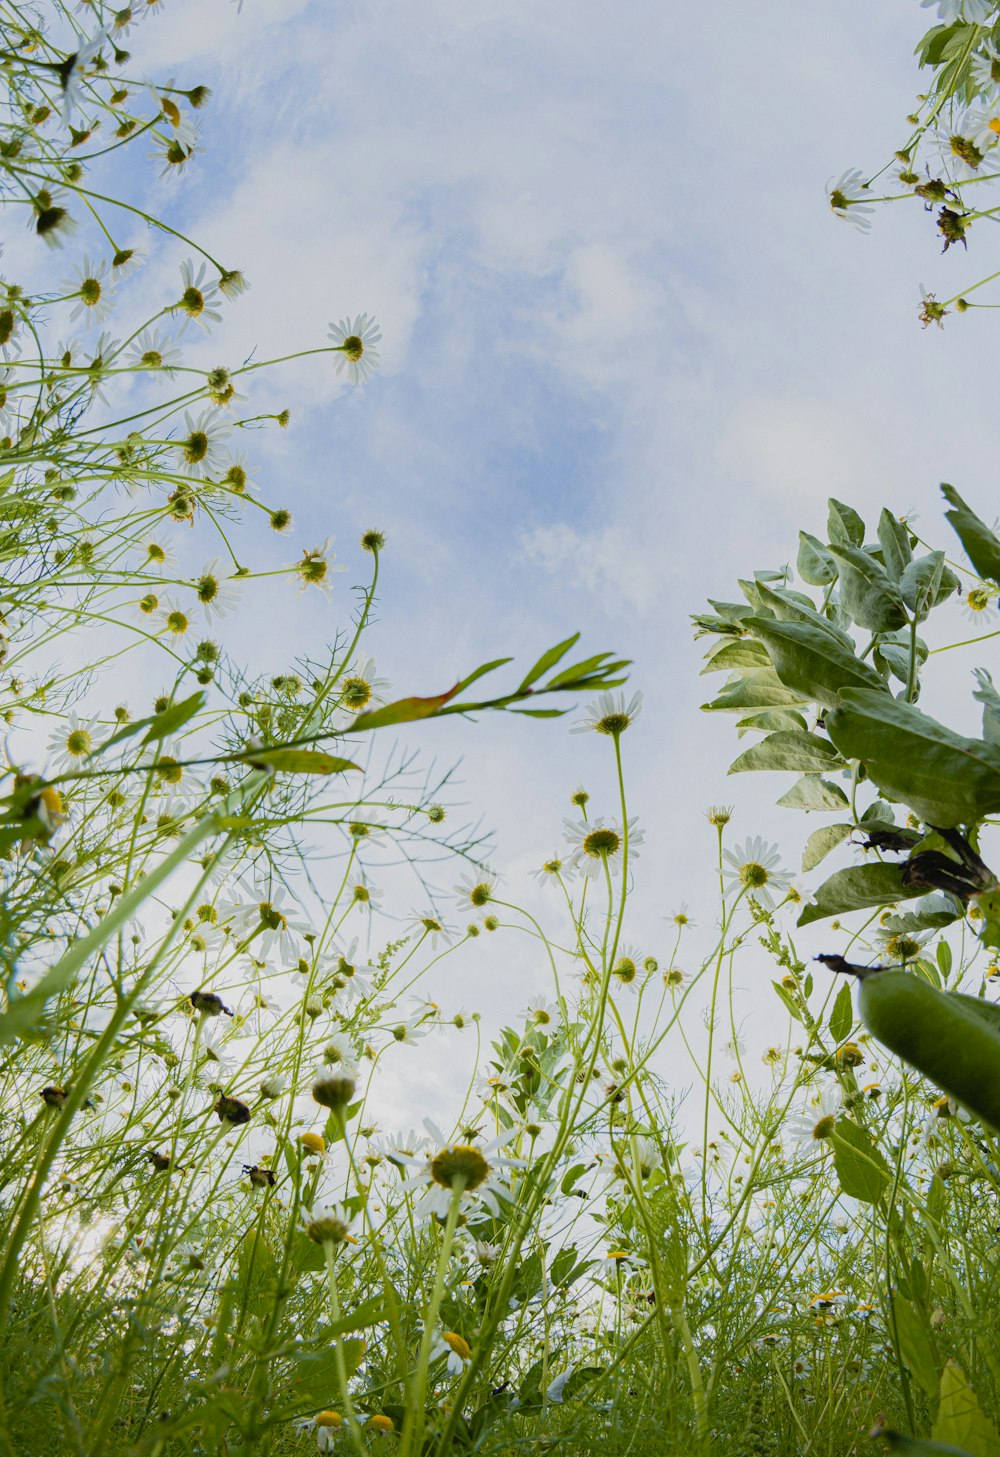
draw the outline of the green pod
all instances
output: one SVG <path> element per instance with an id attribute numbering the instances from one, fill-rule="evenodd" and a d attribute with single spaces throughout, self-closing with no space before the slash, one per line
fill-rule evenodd
<path id="1" fill-rule="evenodd" d="M 963 993 L 953 992 L 944 993 L 954 999 L 964 1008 L 980 1018 L 1000 1034 L 1000 1005 L 984 998 Z"/>
<path id="2" fill-rule="evenodd" d="M 1000 1131 L 1000 1029 L 967 1004 L 973 999 L 937 990 L 916 974 L 894 971 L 874 971 L 862 976 L 858 1002 L 860 1015 L 869 1032 L 881 1043 L 986 1122 Z"/>

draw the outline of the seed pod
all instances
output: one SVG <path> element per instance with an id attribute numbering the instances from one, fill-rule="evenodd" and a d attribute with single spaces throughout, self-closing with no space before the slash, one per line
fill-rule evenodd
<path id="1" fill-rule="evenodd" d="M 872 1036 L 996 1129 L 1000 1129 L 1000 1032 L 957 994 L 938 991 L 916 974 L 894 971 L 871 971 L 861 977 L 858 1004 L 861 1017 Z"/>

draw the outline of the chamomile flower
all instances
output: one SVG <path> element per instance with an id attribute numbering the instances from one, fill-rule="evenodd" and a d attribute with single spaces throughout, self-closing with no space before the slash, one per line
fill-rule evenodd
<path id="1" fill-rule="evenodd" d="M 994 46 L 987 41 L 983 41 L 980 50 L 971 58 L 971 73 L 973 81 L 981 96 L 992 99 L 997 93 L 1000 86 L 1000 55 Z"/>
<path id="2" fill-rule="evenodd" d="M 623 865 L 625 840 L 622 826 L 618 820 L 598 818 L 592 821 L 564 821 L 565 838 L 572 848 L 571 865 L 589 878 L 600 878 L 605 872 L 605 867 L 613 874 L 620 874 Z M 629 860 L 637 858 L 636 846 L 642 842 L 645 835 L 634 818 L 628 821 Z"/>
<path id="3" fill-rule="evenodd" d="M 461 1335 L 453 1331 L 441 1330 L 436 1333 L 429 1355 L 430 1362 L 434 1362 L 443 1357 L 446 1357 L 446 1368 L 449 1375 L 461 1376 L 471 1362 L 472 1354 L 469 1344 Z"/>
<path id="4" fill-rule="evenodd" d="M 471 905 L 479 910 L 493 899 L 498 883 L 498 877 L 490 868 L 479 871 L 468 872 L 461 877 L 459 884 L 455 891 L 455 897 L 461 907 L 466 908 Z"/>
<path id="5" fill-rule="evenodd" d="M 303 1210 L 301 1218 L 303 1231 L 313 1242 L 323 1245 L 338 1246 L 345 1242 L 357 1243 L 350 1234 L 355 1219 L 343 1205 L 335 1203 L 323 1203 Z"/>
<path id="6" fill-rule="evenodd" d="M 314 1417 L 297 1420 L 294 1424 L 298 1430 L 315 1432 L 318 1451 L 324 1455 L 336 1451 L 345 1419 L 336 1410 L 328 1409 L 316 1413 Z"/>
<path id="7" fill-rule="evenodd" d="M 979 584 L 966 594 L 963 604 L 963 616 L 977 627 L 990 623 L 994 616 L 997 603 L 997 592 L 995 587 Z"/>
<path id="8" fill-rule="evenodd" d="M 273 950 L 284 960 L 294 963 L 299 951 L 299 939 L 309 928 L 307 923 L 292 917 L 293 908 L 288 902 L 288 893 L 283 886 L 272 887 L 262 882 L 256 885 L 250 898 L 246 901 L 232 902 L 220 907 L 220 916 L 230 920 L 236 933 L 241 940 L 253 939 L 254 953 L 265 957 Z"/>
<path id="9" fill-rule="evenodd" d="M 553 885 L 558 884 L 560 878 L 564 878 L 572 872 L 572 867 L 557 854 L 549 858 L 540 866 L 531 872 L 535 880 L 544 885 Z"/>
<path id="10" fill-rule="evenodd" d="M 953 118 L 950 124 L 943 124 L 935 128 L 928 138 L 937 150 L 942 164 L 950 176 L 961 179 L 977 176 L 983 168 L 987 152 L 996 139 L 996 135 L 977 114 L 969 112 Z"/>
<path id="11" fill-rule="evenodd" d="M 63 92 L 62 117 L 68 126 L 74 110 L 82 106 L 86 82 L 98 72 L 95 63 L 107 39 L 105 29 L 99 29 L 93 37 L 83 43 L 61 68 L 59 74 Z"/>
<path id="12" fill-rule="evenodd" d="M 335 563 L 331 547 L 332 537 L 327 537 L 319 547 L 305 550 L 301 559 L 288 568 L 299 577 L 299 592 L 305 591 L 310 586 L 317 587 L 329 596 L 332 585 L 331 577 L 333 573 L 346 571 L 347 567 Z"/>
<path id="13" fill-rule="evenodd" d="M 218 560 L 212 560 L 203 567 L 201 572 L 192 584 L 197 599 L 204 612 L 206 623 L 221 619 L 238 608 L 241 600 L 241 588 L 236 580 L 223 576 Z"/>
<path id="14" fill-rule="evenodd" d="M 871 227 L 871 215 L 874 211 L 873 205 L 865 200 L 869 193 L 863 179 L 864 174 L 858 169 L 851 169 L 843 173 L 827 190 L 828 202 L 835 216 L 850 223 L 861 232 L 868 232 Z"/>
<path id="15" fill-rule="evenodd" d="M 223 447 L 232 433 L 233 426 L 220 417 L 216 411 L 206 410 L 196 416 L 185 411 L 184 424 L 185 435 L 177 441 L 174 447 L 179 455 L 182 469 L 194 477 L 215 477 L 224 465 Z"/>
<path id="16" fill-rule="evenodd" d="M 364 657 L 357 660 L 347 668 L 337 685 L 339 696 L 339 707 L 352 717 L 383 699 L 390 687 L 389 680 L 378 677 L 375 662 L 371 657 Z"/>
<path id="17" fill-rule="evenodd" d="M 195 273 L 195 263 L 187 261 L 181 265 L 182 291 L 180 299 L 173 307 L 173 311 L 182 314 L 182 330 L 190 322 L 195 322 L 207 330 L 223 316 L 215 306 L 218 302 L 219 292 L 217 283 L 208 277 L 208 264 L 203 262 Z"/>
<path id="18" fill-rule="evenodd" d="M 842 1104 L 842 1095 L 839 1085 L 833 1082 L 825 1082 L 811 1093 L 805 1108 L 787 1116 L 781 1130 L 782 1139 L 791 1152 L 814 1153 L 824 1146 L 831 1136 Z"/>
<path id="19" fill-rule="evenodd" d="M 94 718 L 84 720 L 71 710 L 61 725 L 49 735 L 48 749 L 56 765 L 63 769 L 76 770 L 81 768 L 97 745 L 97 722 Z"/>
<path id="20" fill-rule="evenodd" d="M 456 1192 L 462 1200 L 468 1196 L 496 1218 L 500 1213 L 501 1199 L 510 1197 L 509 1190 L 496 1178 L 496 1170 L 512 1170 L 524 1167 L 523 1161 L 502 1157 L 499 1152 L 514 1134 L 513 1129 L 484 1145 L 448 1141 L 435 1123 L 425 1119 L 425 1126 L 432 1141 L 431 1151 L 420 1155 L 408 1154 L 397 1148 L 394 1155 L 399 1162 L 416 1170 L 409 1177 L 426 1185 L 420 1201 L 421 1212 L 427 1216 L 442 1219 L 447 1216 Z"/>
<path id="21" fill-rule="evenodd" d="M 339 375 L 346 370 L 350 383 L 360 384 L 373 374 L 379 365 L 380 357 L 376 347 L 382 338 L 381 331 L 374 319 L 366 313 L 329 324 L 329 336 L 334 350 L 339 356 L 336 362 L 336 370 Z"/>
<path id="22" fill-rule="evenodd" d="M 723 873 L 729 894 L 744 890 L 769 909 L 774 907 L 773 891 L 786 891 L 792 881 L 789 874 L 776 868 L 781 860 L 777 846 L 769 845 L 760 836 L 747 839 L 742 849 L 723 852 L 723 858 L 731 868 Z"/>
<path id="23" fill-rule="evenodd" d="M 642 707 L 642 692 L 635 692 L 627 704 L 623 693 L 602 692 L 584 711 L 584 716 L 569 732 L 578 734 L 594 731 L 617 739 L 637 719 Z"/>
<path id="24" fill-rule="evenodd" d="M 528 1002 L 526 1010 L 526 1020 L 529 1026 L 542 1027 L 548 1027 L 554 1024 L 558 1016 L 559 1008 L 555 1002 L 551 1002 L 542 994 L 533 998 Z"/>
<path id="25" fill-rule="evenodd" d="M 85 255 L 70 279 L 63 284 L 67 293 L 75 296 L 76 304 L 70 315 L 70 323 L 82 317 L 87 328 L 106 319 L 114 302 L 114 290 L 109 280 L 109 264 L 105 261 L 95 262 L 89 255 Z"/>

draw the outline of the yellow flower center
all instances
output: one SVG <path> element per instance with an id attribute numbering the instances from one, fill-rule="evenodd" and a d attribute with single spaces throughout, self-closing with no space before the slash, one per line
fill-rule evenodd
<path id="1" fill-rule="evenodd" d="M 451 1189 L 474 1190 L 486 1181 L 490 1172 L 490 1167 L 480 1151 L 472 1145 L 455 1144 L 441 1150 L 431 1162 L 430 1169 L 433 1180 L 442 1187 Z"/>

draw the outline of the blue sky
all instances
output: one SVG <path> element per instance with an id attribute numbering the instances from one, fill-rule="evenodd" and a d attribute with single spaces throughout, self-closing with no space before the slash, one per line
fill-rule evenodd
<path id="1" fill-rule="evenodd" d="M 949 478 L 989 515 L 995 382 L 992 315 L 976 313 L 924 333 L 915 319 L 921 281 L 944 297 L 988 269 L 955 249 L 941 259 L 930 218 L 911 207 L 883 211 L 867 239 L 830 216 L 824 185 L 848 166 L 879 167 L 898 144 L 919 83 L 911 49 L 932 18 L 912 0 L 614 5 L 588 0 L 437 0 L 333 6 L 322 0 L 246 0 L 242 15 L 221 0 L 176 0 L 135 38 L 136 64 L 215 88 L 204 122 L 205 155 L 173 192 L 184 225 L 254 284 L 201 354 L 207 364 L 323 343 L 327 321 L 362 309 L 376 313 L 384 333 L 382 373 L 359 392 L 340 384 L 325 360 L 289 365 L 266 390 L 272 408 L 292 407 L 293 429 L 258 438 L 264 494 L 293 508 L 301 545 L 335 534 L 348 583 L 360 577 L 359 531 L 378 524 L 389 536 L 374 653 L 400 693 L 439 690 L 481 660 L 509 651 L 525 662 L 568 631 L 631 656 L 647 708 L 627 742 L 633 808 L 646 826 L 632 936 L 663 952 L 663 917 L 681 901 L 708 905 L 712 840 L 702 814 L 709 802 L 736 801 L 735 831 L 778 839 L 793 870 L 811 823 L 772 806 L 784 783 L 725 778 L 738 746 L 730 724 L 698 713 L 710 693 L 686 619 L 710 596 L 732 597 L 736 576 L 793 556 L 799 526 L 823 533 L 826 496 L 834 493 L 875 518 L 882 504 L 916 510 L 928 532 L 943 541 L 936 483 Z M 462 755 L 468 804 L 498 831 L 495 862 L 516 884 L 559 842 L 570 789 L 586 782 L 598 808 L 614 809 L 607 745 L 553 724 L 498 718 L 417 728 L 411 737 L 445 760 Z M 331 609 L 317 596 L 283 604 L 280 633 L 247 621 L 240 630 L 263 666 L 284 667 L 287 645 L 315 646 L 330 627 Z M 291 560 L 295 551 L 263 533 L 260 559 Z M 964 697 L 967 663 L 948 670 Z M 964 701 L 951 721 L 972 724 Z"/>

